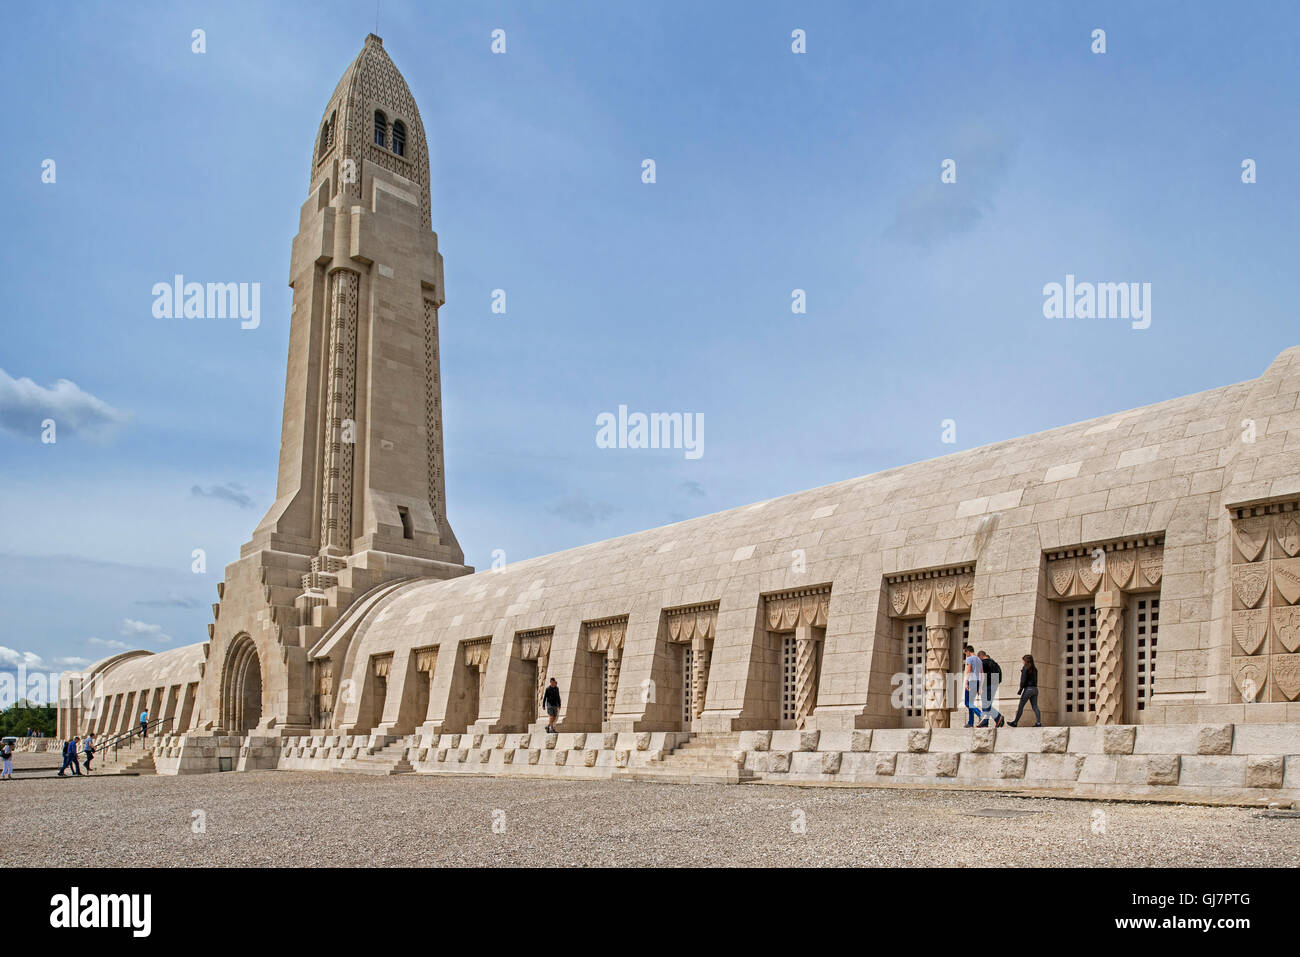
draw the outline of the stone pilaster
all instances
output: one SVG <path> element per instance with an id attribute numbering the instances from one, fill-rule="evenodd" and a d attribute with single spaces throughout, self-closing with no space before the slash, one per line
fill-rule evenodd
<path id="1" fill-rule="evenodd" d="M 607 652 L 608 679 L 606 693 L 605 712 L 607 716 L 606 720 L 612 719 L 615 711 L 619 673 L 621 664 L 622 645 L 611 643 Z"/>
<path id="2" fill-rule="evenodd" d="M 691 713 L 693 719 L 698 718 L 704 713 L 712 641 L 697 633 L 692 640 L 692 692 Z"/>
<path id="3" fill-rule="evenodd" d="M 339 269 L 329 275 L 329 308 L 330 314 L 324 461 L 322 481 L 321 549 L 329 554 L 346 556 L 351 550 L 352 484 L 353 455 L 356 441 L 356 434 L 345 434 L 347 420 L 351 420 L 351 428 L 355 429 L 356 348 L 359 275 L 351 270 Z"/>
<path id="4" fill-rule="evenodd" d="M 796 643 L 796 706 L 795 717 L 796 727 L 802 729 L 815 706 L 819 649 L 812 625 L 801 624 L 795 629 Z"/>
<path id="5" fill-rule="evenodd" d="M 539 652 L 537 659 L 537 672 L 535 693 L 536 701 L 536 712 L 539 717 L 545 715 L 544 698 L 546 689 L 548 685 L 549 646 Z"/>
<path id="6" fill-rule="evenodd" d="M 951 633 L 956 621 L 955 616 L 946 611 L 931 609 L 926 613 L 926 630 L 924 722 L 926 728 L 945 728 L 949 726 L 951 709 L 956 703 L 949 700 L 948 689 L 951 653 Z"/>
<path id="7" fill-rule="evenodd" d="M 1125 696 L 1123 651 L 1124 647 L 1124 594 L 1117 590 L 1098 590 L 1094 599 L 1096 611 L 1097 684 L 1095 724 L 1100 725 L 1123 724 L 1125 719 Z"/>

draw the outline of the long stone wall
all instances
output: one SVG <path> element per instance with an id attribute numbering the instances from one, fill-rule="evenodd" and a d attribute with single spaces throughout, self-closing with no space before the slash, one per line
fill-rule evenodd
<path id="1" fill-rule="evenodd" d="M 800 730 L 742 732 L 727 761 L 731 781 L 790 785 L 968 789 L 1109 799 L 1138 799 L 1201 803 L 1286 804 L 1300 802 L 1300 733 L 1294 725 L 1209 725 L 1010 728 L 927 728 L 836 731 Z M 321 734 L 280 738 L 199 734 L 164 736 L 153 745 L 159 774 L 185 774 L 227 770 L 347 771 L 364 768 L 379 755 L 392 764 L 402 761 L 414 773 L 604 779 L 649 779 L 691 735 L 673 732 L 415 734 L 404 736 Z M 717 773 L 698 779 L 719 780 Z"/>

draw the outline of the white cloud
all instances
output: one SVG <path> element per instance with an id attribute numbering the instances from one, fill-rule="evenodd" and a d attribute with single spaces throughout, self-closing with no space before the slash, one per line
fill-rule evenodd
<path id="1" fill-rule="evenodd" d="M 76 435 L 99 441 L 110 440 L 129 417 L 66 379 L 59 379 L 51 387 L 42 387 L 29 378 L 15 379 L 0 368 L 0 430 L 37 440 L 41 437 L 44 419 L 54 419 L 58 435 Z"/>
<path id="2" fill-rule="evenodd" d="M 24 667 L 30 671 L 35 670 L 45 670 L 46 666 L 44 661 L 38 654 L 31 652 L 22 652 L 0 645 L 0 668 L 13 668 Z"/>
<path id="3" fill-rule="evenodd" d="M 132 646 L 125 642 L 111 639 L 106 640 L 95 637 L 92 637 L 87 640 L 87 644 L 118 650 L 130 650 Z"/>
<path id="4" fill-rule="evenodd" d="M 90 664 L 91 660 L 83 657 L 75 656 L 67 656 L 65 657 L 56 657 L 53 662 L 60 667 L 81 668 Z"/>
<path id="5" fill-rule="evenodd" d="M 152 624 L 129 618 L 124 618 L 120 631 L 124 635 L 146 637 L 161 642 L 168 642 L 172 640 L 171 636 L 163 632 L 161 625 Z"/>

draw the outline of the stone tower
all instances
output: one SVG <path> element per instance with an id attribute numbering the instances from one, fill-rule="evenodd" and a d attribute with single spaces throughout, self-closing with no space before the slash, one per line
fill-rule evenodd
<path id="1" fill-rule="evenodd" d="M 311 151 L 309 190 L 291 252 L 293 303 L 276 499 L 218 588 L 201 686 L 199 724 L 228 732 L 304 730 L 328 721 L 334 691 L 330 672 L 309 661 L 309 651 L 358 597 L 396 579 L 456 577 L 471 572 L 448 522 L 445 500 L 437 312 L 444 301 L 443 266 L 431 220 L 428 145 L 415 99 L 376 35 L 370 35 L 331 95 Z"/>

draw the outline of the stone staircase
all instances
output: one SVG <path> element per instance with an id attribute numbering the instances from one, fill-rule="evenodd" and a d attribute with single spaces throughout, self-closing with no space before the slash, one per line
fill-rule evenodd
<path id="1" fill-rule="evenodd" d="M 329 769 L 336 772 L 382 776 L 413 773 L 414 769 L 407 757 L 407 751 L 412 743 L 406 738 L 401 738 L 371 753 L 364 753 Z"/>
<path id="2" fill-rule="evenodd" d="M 153 750 L 136 747 L 119 750 L 115 757 L 110 749 L 97 753 L 91 775 L 152 775 L 156 773 L 156 768 Z"/>
<path id="3" fill-rule="evenodd" d="M 650 781 L 662 783 L 699 784 L 736 784 L 755 780 L 755 774 L 740 767 L 736 758 L 739 749 L 740 737 L 738 733 L 704 733 L 692 735 L 690 739 L 654 764 L 626 772 L 626 777 L 631 780 Z"/>

